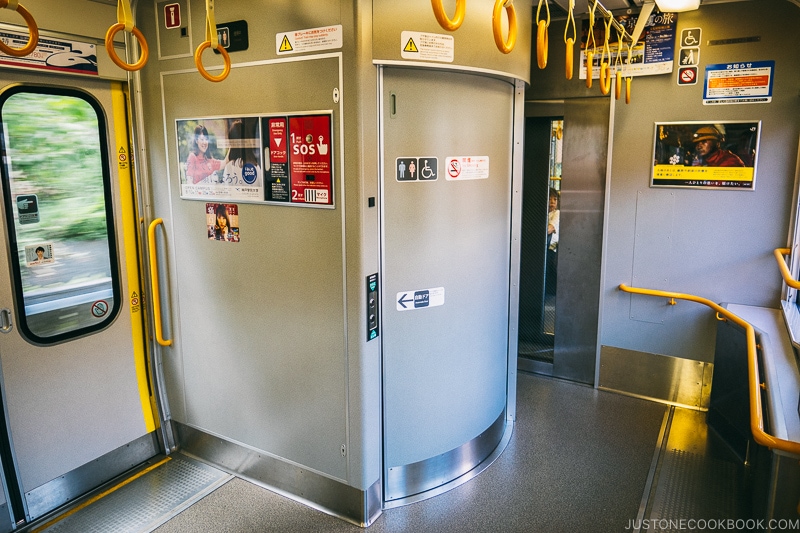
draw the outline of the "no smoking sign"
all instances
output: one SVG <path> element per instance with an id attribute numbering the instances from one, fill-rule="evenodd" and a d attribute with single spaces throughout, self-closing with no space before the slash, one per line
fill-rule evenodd
<path id="1" fill-rule="evenodd" d="M 693 85 L 697 83 L 697 66 L 692 66 L 690 67 L 681 67 L 678 72 L 677 85 Z"/>

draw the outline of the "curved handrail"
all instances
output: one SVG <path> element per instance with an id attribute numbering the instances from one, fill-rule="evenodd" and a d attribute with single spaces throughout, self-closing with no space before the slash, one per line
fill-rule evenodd
<path id="1" fill-rule="evenodd" d="M 27 10 L 15 0 L 0 0 L 0 8 L 6 8 L 15 11 L 21 15 L 25 21 L 27 25 L 29 33 L 29 38 L 27 44 L 21 48 L 13 48 L 0 41 L 0 50 L 7 55 L 15 57 L 22 57 L 27 55 L 34 51 L 38 43 L 39 35 L 38 27 L 33 17 L 28 10 Z"/>
<path id="2" fill-rule="evenodd" d="M 118 0 L 117 9 L 117 23 L 109 27 L 105 37 L 105 47 L 108 54 L 113 63 L 125 70 L 130 72 L 139 70 L 145 66 L 149 56 L 149 49 L 145 38 L 141 31 L 135 27 L 130 5 L 128 0 Z M 120 59 L 114 48 L 114 36 L 121 30 L 131 33 L 138 41 L 141 51 L 140 59 L 135 63 L 129 64 Z"/>
<path id="3" fill-rule="evenodd" d="M 515 45 L 517 36 L 517 26 L 516 11 L 512 0 L 496 0 L 493 12 L 492 22 L 494 39 L 498 50 L 505 54 L 511 53 Z M 502 13 L 504 7 L 508 18 L 508 38 L 504 40 L 502 34 Z"/>
<path id="4" fill-rule="evenodd" d="M 148 230 L 148 234 L 150 262 L 150 273 L 154 320 L 156 341 L 162 346 L 169 346 L 173 343 L 171 339 L 164 339 L 162 330 L 160 288 L 158 281 L 158 275 L 156 245 L 155 232 L 157 226 L 163 224 L 163 219 L 157 218 L 150 223 Z"/>
<path id="5" fill-rule="evenodd" d="M 750 409 L 750 428 L 754 439 L 758 444 L 790 453 L 800 455 L 800 442 L 784 440 L 764 432 L 763 412 L 760 392 L 761 382 L 758 370 L 755 330 L 752 325 L 733 313 L 710 300 L 693 295 L 664 291 L 631 287 L 621 283 L 618 288 L 624 292 L 692 301 L 703 304 L 715 310 L 719 320 L 721 315 L 745 329 L 747 345 Z"/>
<path id="6" fill-rule="evenodd" d="M 231 69 L 231 62 L 230 57 L 224 47 L 220 45 L 217 33 L 214 12 L 214 0 L 206 0 L 206 28 L 205 32 L 206 40 L 198 45 L 195 51 L 194 56 L 195 65 L 199 72 L 206 80 L 214 82 L 220 82 L 226 79 Z M 206 48 L 211 48 L 219 52 L 223 59 L 224 65 L 222 73 L 217 76 L 213 76 L 207 72 L 202 63 L 202 53 Z"/>
<path id="7" fill-rule="evenodd" d="M 800 289 L 800 281 L 793 278 L 783 257 L 791 254 L 791 248 L 779 248 L 774 250 L 774 255 L 776 258 L 780 271 L 785 282 L 790 287 L 796 289 Z"/>
<path id="8" fill-rule="evenodd" d="M 466 0 L 456 0 L 456 11 L 452 20 L 449 18 L 444 9 L 442 0 L 431 0 L 433 10 L 436 18 L 442 28 L 448 31 L 455 31 L 460 27 L 464 20 L 466 5 Z"/>

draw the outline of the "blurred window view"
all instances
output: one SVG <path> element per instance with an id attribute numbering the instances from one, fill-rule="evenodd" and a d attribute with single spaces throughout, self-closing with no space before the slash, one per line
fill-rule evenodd
<path id="1" fill-rule="evenodd" d="M 0 124 L 3 134 L 3 187 L 11 262 L 10 266 L 17 302 L 16 323 L 24 337 L 37 344 L 55 343 L 102 329 L 113 320 L 118 310 L 120 300 L 104 113 L 99 105 L 90 95 L 73 90 L 48 87 L 15 86 L 0 94 Z"/>

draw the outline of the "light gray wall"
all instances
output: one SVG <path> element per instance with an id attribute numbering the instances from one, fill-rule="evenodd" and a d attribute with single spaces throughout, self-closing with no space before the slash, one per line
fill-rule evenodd
<path id="1" fill-rule="evenodd" d="M 684 301 L 669 307 L 665 300 L 624 294 L 616 289 L 620 283 L 694 294 L 716 301 L 771 307 L 779 305 L 780 279 L 772 251 L 787 244 L 797 155 L 800 72 L 800 53 L 796 46 L 787 45 L 787 36 L 793 35 L 800 22 L 800 8 L 784 0 L 763 0 L 703 6 L 701 10 L 679 14 L 677 32 L 692 27 L 703 28 L 699 70 L 701 78 L 706 65 L 743 61 L 775 60 L 773 102 L 764 104 L 703 106 L 703 80 L 692 86 L 676 86 L 677 65 L 673 74 L 634 79 L 630 106 L 618 102 L 615 110 L 605 254 L 603 262 L 604 283 L 601 294 L 601 345 L 712 362 L 716 327 L 713 315 L 706 307 Z M 762 128 L 755 191 L 667 189 L 649 187 L 655 122 L 760 120 Z M 710 46 L 708 40 L 760 36 L 760 42 Z"/>

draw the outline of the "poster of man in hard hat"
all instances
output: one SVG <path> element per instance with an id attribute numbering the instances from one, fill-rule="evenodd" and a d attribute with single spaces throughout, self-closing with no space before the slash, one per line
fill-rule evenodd
<path id="1" fill-rule="evenodd" d="M 655 123 L 653 167 L 651 187 L 670 187 L 754 190 L 760 128 L 760 121 L 733 121 L 729 122 L 712 122 Z"/>

